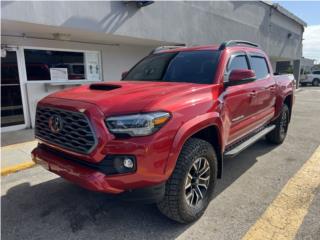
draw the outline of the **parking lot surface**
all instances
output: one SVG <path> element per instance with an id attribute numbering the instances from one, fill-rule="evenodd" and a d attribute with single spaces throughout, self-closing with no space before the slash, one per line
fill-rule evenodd
<path id="1" fill-rule="evenodd" d="M 297 93 L 292 119 L 287 138 L 281 146 L 270 145 L 263 139 L 236 157 L 225 161 L 223 178 L 218 182 L 215 195 L 203 217 L 193 224 L 183 225 L 174 222 L 161 215 L 154 205 L 146 205 L 130 202 L 123 202 L 112 196 L 99 193 L 90 192 L 72 184 L 41 168 L 36 167 L 6 176 L 2 178 L 2 212 L 1 216 L 2 228 L 2 238 L 7 240 L 22 239 L 143 239 L 241 239 L 261 217 L 287 183 L 311 157 L 320 144 L 320 88 L 306 87 Z M 298 229 L 295 238 L 305 240 L 320 240 L 320 191 L 319 186 L 313 194 L 314 196 L 307 213 Z"/>

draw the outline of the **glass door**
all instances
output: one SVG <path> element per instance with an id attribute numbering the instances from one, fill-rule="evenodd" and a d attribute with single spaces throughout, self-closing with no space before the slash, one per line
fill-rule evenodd
<path id="1" fill-rule="evenodd" d="M 23 101 L 21 91 L 19 71 L 17 55 L 17 51 L 11 50 L 6 52 L 6 56 L 1 58 L 1 129 L 12 128 L 26 125 L 24 114 Z"/>

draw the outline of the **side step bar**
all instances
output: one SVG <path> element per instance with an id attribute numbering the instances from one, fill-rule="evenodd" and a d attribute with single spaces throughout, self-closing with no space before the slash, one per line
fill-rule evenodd
<path id="1" fill-rule="evenodd" d="M 225 157 L 229 158 L 233 157 L 237 155 L 248 147 L 255 143 L 257 141 L 264 136 L 270 132 L 275 128 L 275 125 L 270 125 L 248 139 L 230 150 L 229 150 L 226 152 L 224 154 Z"/>

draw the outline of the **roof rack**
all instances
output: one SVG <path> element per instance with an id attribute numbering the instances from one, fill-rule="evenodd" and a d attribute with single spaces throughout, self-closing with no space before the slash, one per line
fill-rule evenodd
<path id="1" fill-rule="evenodd" d="M 175 49 L 185 47 L 185 45 L 174 45 L 170 46 L 160 46 L 154 49 L 150 52 L 150 55 L 153 54 L 160 52 L 158 51 L 166 50 Z"/>
<path id="2" fill-rule="evenodd" d="M 223 50 L 227 47 L 239 45 L 248 45 L 253 47 L 257 47 L 258 49 L 259 45 L 248 41 L 240 40 L 232 40 L 224 42 L 220 45 L 219 50 Z"/>

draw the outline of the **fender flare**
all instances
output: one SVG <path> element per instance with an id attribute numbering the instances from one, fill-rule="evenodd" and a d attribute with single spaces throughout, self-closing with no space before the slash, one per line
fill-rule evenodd
<path id="1" fill-rule="evenodd" d="M 276 108 L 275 115 L 274 119 L 273 120 L 278 118 L 280 114 L 281 110 L 286 98 L 289 97 L 291 97 L 291 101 L 292 105 L 294 104 L 294 94 L 290 91 L 289 90 L 286 94 L 278 98 L 277 97 L 275 108 Z M 292 112 L 292 108 L 293 106 L 291 106 L 290 113 Z"/>
<path id="2" fill-rule="evenodd" d="M 168 157 L 166 166 L 164 171 L 167 177 L 171 176 L 176 164 L 176 162 L 184 144 L 190 137 L 201 130 L 211 126 L 215 126 L 221 134 L 223 124 L 219 113 L 215 112 L 211 112 L 196 117 L 188 121 L 182 125 L 176 134 Z M 219 141 L 222 148 L 223 145 L 222 136 L 219 133 Z"/>

